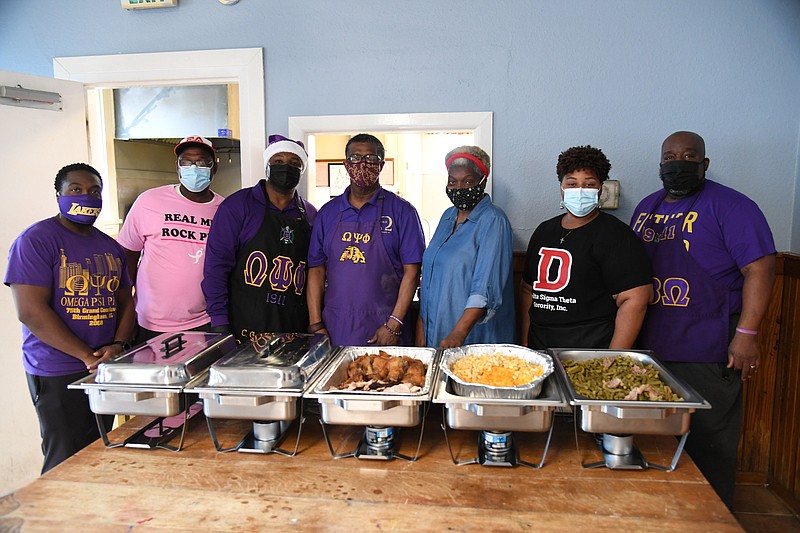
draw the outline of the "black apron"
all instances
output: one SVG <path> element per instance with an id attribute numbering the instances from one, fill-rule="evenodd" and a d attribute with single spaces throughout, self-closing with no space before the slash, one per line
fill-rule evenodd
<path id="1" fill-rule="evenodd" d="M 229 279 L 230 290 L 229 313 L 232 331 L 239 343 L 257 341 L 266 333 L 305 333 L 308 327 L 308 311 L 305 293 L 307 272 L 307 259 L 311 230 L 302 202 L 296 192 L 294 199 L 301 214 L 297 219 L 272 211 L 264 182 L 266 210 L 262 224 L 255 235 L 237 254 L 236 263 Z"/>

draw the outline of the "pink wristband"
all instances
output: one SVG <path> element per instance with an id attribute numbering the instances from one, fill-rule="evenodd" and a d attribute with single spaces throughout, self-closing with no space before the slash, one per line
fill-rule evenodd
<path id="1" fill-rule="evenodd" d="M 736 327 L 735 330 L 737 332 L 750 335 L 756 335 L 758 334 L 758 330 L 752 330 Z"/>

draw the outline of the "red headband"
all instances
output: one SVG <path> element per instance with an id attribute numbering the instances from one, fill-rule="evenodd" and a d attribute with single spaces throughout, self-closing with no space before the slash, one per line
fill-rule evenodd
<path id="1" fill-rule="evenodd" d="M 475 163 L 482 172 L 483 177 L 488 177 L 488 171 L 486 167 L 482 161 L 473 155 L 466 153 L 458 153 L 454 154 L 446 160 L 446 167 L 448 170 L 454 160 L 460 158 L 465 158 Z"/>

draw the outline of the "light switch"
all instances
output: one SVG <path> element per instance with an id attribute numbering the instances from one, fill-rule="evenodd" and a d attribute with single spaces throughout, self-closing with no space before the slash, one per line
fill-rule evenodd
<path id="1" fill-rule="evenodd" d="M 602 183 L 602 189 L 600 197 L 600 209 L 617 209 L 619 205 L 619 181 L 617 180 L 608 179 Z"/>

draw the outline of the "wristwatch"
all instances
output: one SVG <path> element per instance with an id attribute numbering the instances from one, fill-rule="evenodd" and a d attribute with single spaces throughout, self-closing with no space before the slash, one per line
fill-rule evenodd
<path id="1" fill-rule="evenodd" d="M 119 345 L 122 347 L 123 351 L 129 351 L 131 347 L 129 343 L 125 341 L 119 340 L 118 340 L 111 343 L 113 345 Z"/>

